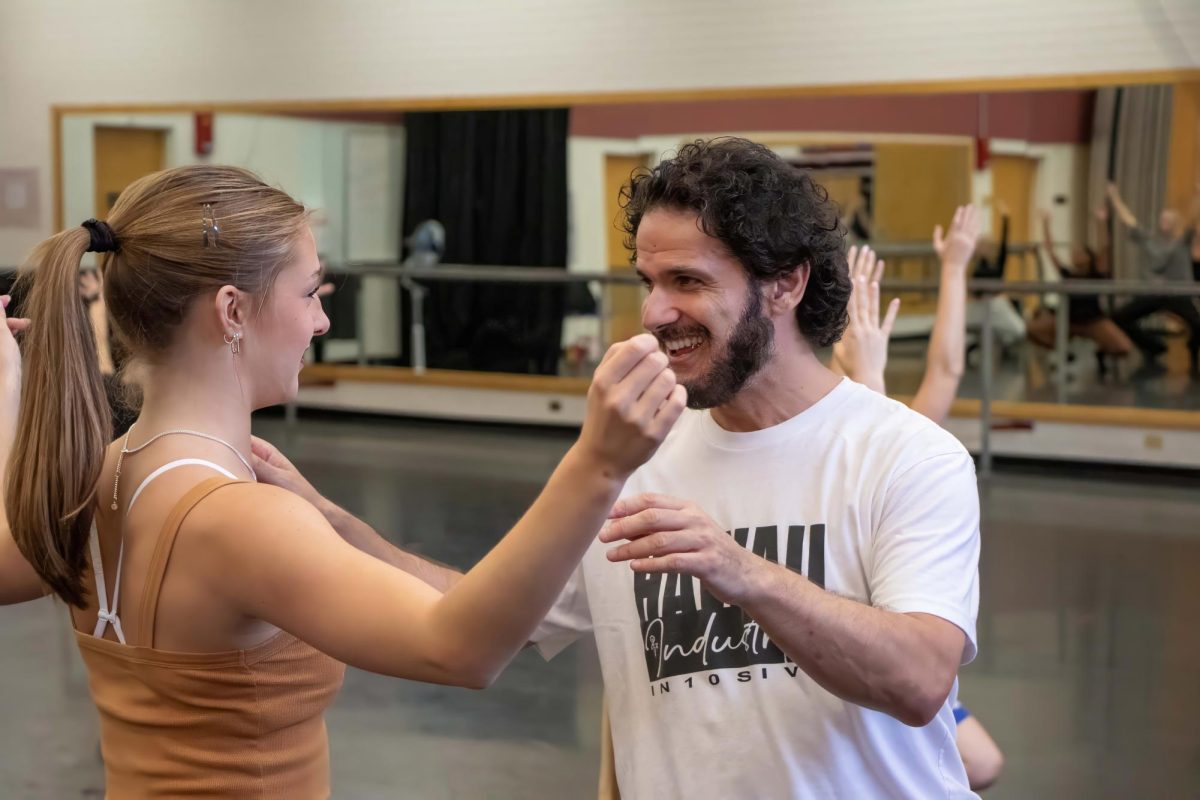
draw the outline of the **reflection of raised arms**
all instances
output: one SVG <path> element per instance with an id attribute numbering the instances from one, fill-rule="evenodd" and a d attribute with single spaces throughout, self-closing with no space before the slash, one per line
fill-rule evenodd
<path id="1" fill-rule="evenodd" d="M 1187 213 L 1185 221 L 1185 228 L 1191 229 L 1200 224 L 1200 182 L 1197 182 L 1194 191 Z"/>
<path id="2" fill-rule="evenodd" d="M 1197 182 L 1194 193 L 1187 211 L 1182 229 L 1190 245 L 1193 256 L 1193 260 L 1197 260 L 1197 253 L 1200 253 L 1200 215 L 1200 182 Z"/>
<path id="3" fill-rule="evenodd" d="M 869 241 L 871 237 L 871 221 L 866 210 L 865 204 L 860 200 L 843 219 L 843 224 L 853 236 L 863 241 Z"/>
<path id="4" fill-rule="evenodd" d="M 935 229 L 933 244 L 941 262 L 941 281 L 939 289 L 937 313 L 927 353 L 927 368 L 913 402 L 912 408 L 940 424 L 948 414 L 964 370 L 966 287 L 966 272 L 979 235 L 979 216 L 973 205 L 957 208 L 949 232 L 943 237 L 941 225 Z M 879 313 L 880 279 L 884 266 L 869 248 L 850 248 L 849 261 L 853 290 L 848 306 L 850 321 L 843 339 L 834 346 L 831 369 L 883 394 L 888 340 L 898 311 L 899 300 L 892 301 L 882 322 Z"/>
<path id="5" fill-rule="evenodd" d="M 1115 184 L 1109 183 L 1106 188 L 1106 193 L 1112 205 L 1114 211 L 1118 219 L 1126 226 L 1130 228 L 1137 228 L 1139 223 L 1136 217 L 1124 203 Z"/>
<path id="6" fill-rule="evenodd" d="M 941 273 L 936 316 L 927 353 L 926 371 L 912 403 L 912 408 L 940 424 L 948 414 L 964 370 L 966 313 L 966 271 L 979 236 L 979 214 L 973 205 L 957 208 L 949 230 L 944 237 L 940 224 L 934 229 L 933 246 L 941 261 Z"/>
<path id="7" fill-rule="evenodd" d="M 885 393 L 884 372 L 887 360 L 887 346 L 900 304 L 899 299 L 893 299 L 883 320 L 879 314 L 880 285 L 884 264 L 869 247 L 850 247 L 848 259 L 852 290 L 847 307 L 849 321 L 843 336 L 834 346 L 830 367 L 835 373 L 842 374 L 880 393 Z"/>
<path id="8" fill-rule="evenodd" d="M 1102 276 L 1107 277 L 1111 275 L 1112 255 L 1111 239 L 1109 231 L 1109 214 L 1107 206 L 1102 203 L 1093 213 L 1096 235 L 1096 246 L 1094 262 L 1094 268 L 1096 273 Z"/>
<path id="9" fill-rule="evenodd" d="M 84 300 L 88 306 L 90 319 L 95 337 L 100 370 L 103 375 L 112 375 L 116 372 L 110 344 L 108 316 L 102 292 L 102 284 L 98 271 L 91 269 L 80 274 L 80 289 Z"/>
<path id="10" fill-rule="evenodd" d="M 1010 213 L 1006 202 L 1002 199 L 997 199 L 996 206 L 1000 214 L 1001 222 L 1001 229 L 997 257 L 997 264 L 995 268 L 995 278 L 1004 278 L 1008 252 L 1010 225 Z"/>
<path id="11" fill-rule="evenodd" d="M 1051 229 L 1051 217 L 1050 212 L 1044 209 L 1041 209 L 1037 212 L 1041 222 L 1042 230 L 1042 238 L 1043 248 L 1051 262 L 1062 277 L 1068 277 L 1070 274 L 1070 267 L 1060 259 L 1055 250 L 1053 240 Z"/>

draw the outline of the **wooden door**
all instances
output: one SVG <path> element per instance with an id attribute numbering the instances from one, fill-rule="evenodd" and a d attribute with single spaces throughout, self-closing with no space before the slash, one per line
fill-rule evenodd
<path id="1" fill-rule="evenodd" d="M 605 177 L 604 181 L 605 203 L 606 257 L 608 272 L 619 274 L 632 274 L 631 259 L 632 255 L 625 244 L 625 234 L 622 228 L 623 213 L 620 203 L 620 190 L 628 183 L 633 172 L 647 164 L 648 155 L 607 155 L 605 161 Z M 641 321 L 641 310 L 643 295 L 641 287 L 610 285 L 606 293 L 606 306 L 610 317 L 606 335 L 609 343 L 625 339 L 643 332 Z"/>
<path id="2" fill-rule="evenodd" d="M 993 235 L 998 239 L 1001 225 L 1000 207 L 1006 207 L 1009 214 L 1009 244 L 1029 242 L 1033 239 L 1031 229 L 1033 194 L 1038 165 L 1038 160 L 1024 156 L 1003 155 L 992 157 L 989 161 L 992 179 L 993 199 L 991 212 Z M 1040 280 L 1035 254 L 1029 253 L 1024 255 L 1010 256 L 1005 273 L 1006 280 Z"/>
<path id="3" fill-rule="evenodd" d="M 166 131 L 152 129 L 97 126 L 94 132 L 95 207 L 94 216 L 98 219 L 106 219 L 121 192 L 131 183 L 141 177 L 165 168 Z M 102 301 L 93 304 L 89 309 L 95 335 L 101 370 L 104 374 L 112 374 L 115 368 L 109 342 L 108 316 Z"/>
<path id="4" fill-rule="evenodd" d="M 872 238 L 878 244 L 896 243 L 929 244 L 935 224 L 948 225 L 957 206 L 969 202 L 974 149 L 969 141 L 940 143 L 877 143 L 875 149 L 874 199 Z M 895 279 L 936 281 L 940 275 L 936 260 L 929 257 L 893 258 L 888 260 L 887 275 Z M 932 313 L 936 307 L 936 295 L 906 292 L 902 297 L 901 314 Z"/>
<path id="5" fill-rule="evenodd" d="M 166 131 L 155 129 L 99 126 L 95 128 L 94 145 L 95 185 L 95 216 L 99 219 L 106 218 L 120 193 L 131 183 L 141 177 L 165 168 Z"/>
<path id="6" fill-rule="evenodd" d="M 1172 100 L 1171 129 L 1169 144 L 1165 206 L 1187 213 L 1197 199 L 1200 182 L 1200 81 L 1174 83 L 1172 89 Z M 1200 245 L 1200 236 L 1194 241 Z"/>

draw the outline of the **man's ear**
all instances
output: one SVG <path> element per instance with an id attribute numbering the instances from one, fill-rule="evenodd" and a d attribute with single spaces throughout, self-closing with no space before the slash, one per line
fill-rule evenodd
<path id="1" fill-rule="evenodd" d="M 793 312 L 803 299 L 811 272 L 810 264 L 806 261 L 791 271 L 769 283 L 766 288 L 768 293 L 765 300 L 772 316 L 779 316 Z"/>

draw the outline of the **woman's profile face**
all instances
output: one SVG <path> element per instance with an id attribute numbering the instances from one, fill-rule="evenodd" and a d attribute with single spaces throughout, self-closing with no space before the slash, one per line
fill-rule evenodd
<path id="1" fill-rule="evenodd" d="M 297 245 L 294 259 L 280 271 L 261 310 L 248 330 L 243 348 L 254 386 L 254 408 L 261 408 L 286 402 L 294 398 L 298 390 L 298 376 L 303 364 L 304 354 L 314 337 L 325 334 L 329 328 L 329 321 L 316 294 L 322 283 L 323 269 L 320 263 L 311 231 L 306 229 Z"/>

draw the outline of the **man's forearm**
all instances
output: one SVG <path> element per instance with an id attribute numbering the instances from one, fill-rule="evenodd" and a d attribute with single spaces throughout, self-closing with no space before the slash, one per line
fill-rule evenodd
<path id="1" fill-rule="evenodd" d="M 951 667 L 938 658 L 930 624 L 919 617 L 878 609 L 828 592 L 798 573 L 764 559 L 755 579 L 756 590 L 741 606 L 786 654 L 824 689 L 845 700 L 889 714 L 910 725 L 924 725 L 944 702 L 957 672 L 957 662 Z"/>
<path id="2" fill-rule="evenodd" d="M 354 547 L 417 578 L 441 592 L 445 592 L 462 578 L 462 573 L 450 567 L 412 554 L 390 543 L 369 525 L 329 501 L 325 501 L 320 508 L 325 517 L 344 540 Z"/>

